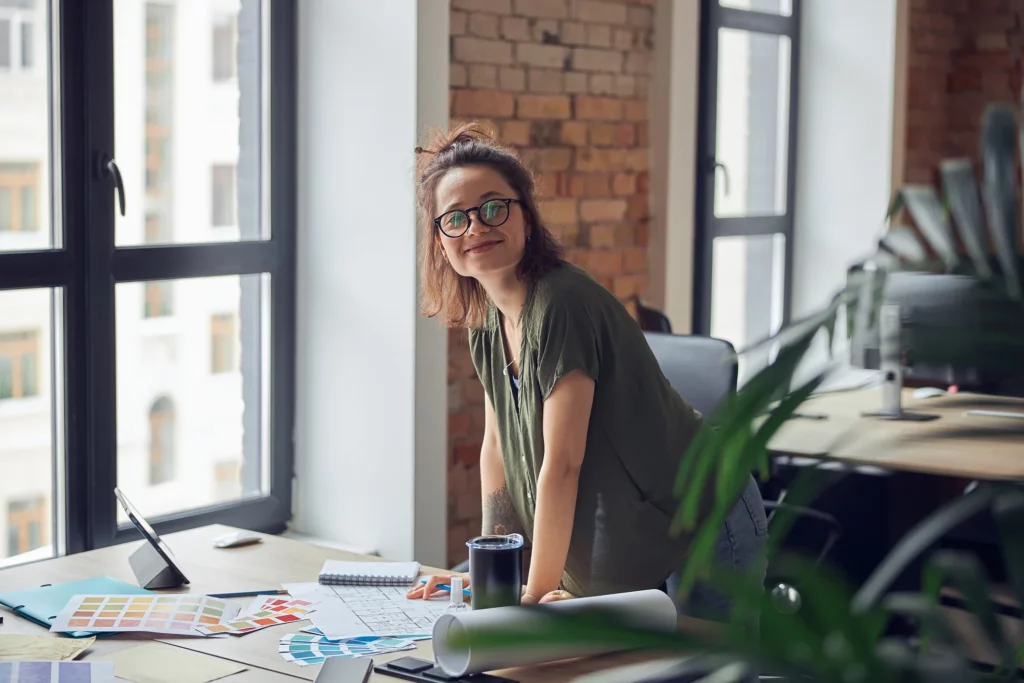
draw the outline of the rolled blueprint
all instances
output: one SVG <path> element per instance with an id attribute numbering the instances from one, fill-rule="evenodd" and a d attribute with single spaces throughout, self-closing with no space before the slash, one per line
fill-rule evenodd
<path id="1" fill-rule="evenodd" d="M 549 645 L 532 644 L 518 648 L 454 646 L 451 639 L 459 635 L 481 635 L 491 631 L 515 630 L 529 632 L 532 625 L 543 623 L 545 610 L 563 613 L 574 613 L 592 609 L 612 612 L 625 623 L 633 626 L 673 632 L 677 626 L 677 611 L 673 600 L 662 590 L 641 591 L 559 601 L 533 607 L 502 607 L 442 615 L 433 626 L 433 649 L 438 664 L 447 675 L 457 677 L 505 668 L 530 665 L 611 652 L 622 648 L 606 643 L 553 643 Z"/>

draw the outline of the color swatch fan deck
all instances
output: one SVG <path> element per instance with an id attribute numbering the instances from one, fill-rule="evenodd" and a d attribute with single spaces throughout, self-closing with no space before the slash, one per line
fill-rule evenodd
<path id="1" fill-rule="evenodd" d="M 134 596 L 118 595 L 74 596 L 57 616 L 50 630 L 57 632 L 89 631 L 94 632 L 145 632 L 178 635 L 203 635 L 199 628 L 220 624 L 224 620 L 234 619 L 238 612 L 239 607 L 220 599 L 199 595 L 182 594 L 163 596 Z"/>
<path id="2" fill-rule="evenodd" d="M 260 611 L 249 615 L 225 620 L 221 623 L 202 626 L 198 629 L 200 633 L 208 635 L 226 633 L 240 635 L 271 626 L 296 622 L 308 619 L 307 614 L 313 610 L 313 606 L 311 602 L 304 600 L 289 600 L 274 598 L 267 600 Z"/>

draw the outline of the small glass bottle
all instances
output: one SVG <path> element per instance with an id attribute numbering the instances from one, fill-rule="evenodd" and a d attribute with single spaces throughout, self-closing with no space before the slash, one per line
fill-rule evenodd
<path id="1" fill-rule="evenodd" d="M 464 601 L 463 590 L 463 577 L 456 575 L 451 577 L 450 582 L 451 591 L 450 592 L 450 601 L 446 611 L 449 613 L 461 613 L 469 611 L 468 606 Z"/>

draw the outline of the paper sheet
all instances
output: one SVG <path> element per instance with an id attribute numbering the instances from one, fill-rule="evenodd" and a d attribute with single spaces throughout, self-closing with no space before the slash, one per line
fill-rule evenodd
<path id="1" fill-rule="evenodd" d="M 68 661 L 75 659 L 95 642 L 95 637 L 76 639 L 62 638 L 51 636 L 11 635 L 0 635 L 0 661 L 34 660 L 39 661 L 55 661 L 59 660 Z"/>
<path id="2" fill-rule="evenodd" d="M 438 619 L 433 631 L 433 650 L 438 663 L 447 675 L 456 677 L 499 669 L 550 662 L 565 659 L 611 652 L 621 648 L 599 643 L 554 644 L 511 648 L 487 648 L 455 647 L 451 642 L 452 636 L 461 632 L 484 634 L 490 631 L 516 630 L 529 632 L 535 624 L 543 623 L 543 611 L 581 612 L 591 609 L 610 610 L 625 622 L 646 628 L 668 631 L 675 631 L 678 621 L 676 606 L 667 594 L 659 590 L 641 591 L 568 600 L 528 607 L 501 607 L 454 614 L 445 614 Z"/>
<path id="3" fill-rule="evenodd" d="M 331 586 L 314 583 L 283 584 L 290 594 L 315 602 L 316 611 L 310 615 L 310 620 L 329 639 L 336 640 L 368 635 L 402 637 L 408 639 L 421 639 L 430 635 L 435 621 L 447 611 L 448 598 L 429 600 L 410 600 L 406 596 L 409 587 L 375 586 Z"/>
<path id="4" fill-rule="evenodd" d="M 225 621 L 219 624 L 204 625 L 197 628 L 200 633 L 210 635 L 228 633 L 235 635 L 240 635 L 272 626 L 305 620 L 314 608 L 312 601 L 298 599 L 288 600 L 277 598 L 269 599 L 261 610 L 253 614 Z"/>
<path id="5" fill-rule="evenodd" d="M 108 662 L 20 661 L 22 662 L 0 662 L 0 681 L 15 683 L 23 682 L 36 683 L 114 683 L 114 665 Z"/>
<path id="6" fill-rule="evenodd" d="M 50 630 L 54 632 L 80 631 L 99 632 L 142 632 L 178 635 L 205 635 L 197 629 L 204 625 L 215 625 L 234 618 L 238 611 L 238 606 L 219 599 L 201 595 L 177 594 L 162 596 L 127 596 L 123 595 L 91 596 L 74 596 L 56 617 Z"/>
<path id="7" fill-rule="evenodd" d="M 207 683 L 246 670 L 246 667 L 235 662 L 161 643 L 149 643 L 117 652 L 99 659 L 113 663 L 116 676 L 136 683 Z"/>

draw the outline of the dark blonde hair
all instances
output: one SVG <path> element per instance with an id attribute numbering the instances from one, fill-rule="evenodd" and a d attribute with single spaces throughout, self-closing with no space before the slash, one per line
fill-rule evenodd
<path id="1" fill-rule="evenodd" d="M 422 160 L 419 174 L 417 198 L 423 235 L 420 246 L 421 300 L 423 314 L 429 317 L 440 316 L 449 327 L 479 327 L 483 325 L 488 302 L 484 289 L 475 278 L 460 276 L 442 256 L 442 249 L 436 238 L 436 187 L 443 176 L 452 169 L 469 166 L 487 166 L 501 174 L 515 192 L 524 216 L 524 224 L 528 238 L 523 256 L 517 269 L 520 280 L 531 282 L 544 275 L 562 260 L 562 250 L 556 239 L 543 225 L 537 208 L 533 175 L 513 150 L 497 143 L 489 132 L 473 122 L 436 136 L 431 149 L 417 148 Z"/>

